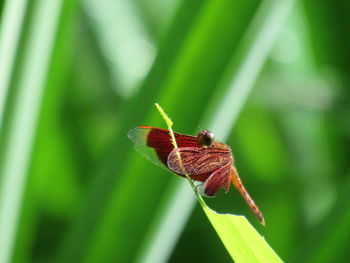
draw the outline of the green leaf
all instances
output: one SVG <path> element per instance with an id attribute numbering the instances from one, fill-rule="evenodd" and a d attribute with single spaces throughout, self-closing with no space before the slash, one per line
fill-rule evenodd
<path id="1" fill-rule="evenodd" d="M 207 206 L 203 206 L 203 209 L 232 258 L 237 262 L 283 262 L 261 235 L 255 230 L 245 217 L 226 214 L 218 214 Z"/>

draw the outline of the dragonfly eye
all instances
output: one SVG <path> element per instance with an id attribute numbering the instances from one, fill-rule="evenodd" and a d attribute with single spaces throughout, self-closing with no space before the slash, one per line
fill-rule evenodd
<path id="1" fill-rule="evenodd" d="M 212 145 L 214 143 L 215 139 L 214 133 L 210 131 L 206 130 L 203 130 L 198 133 L 197 138 L 198 144 L 202 147 L 208 147 Z"/>

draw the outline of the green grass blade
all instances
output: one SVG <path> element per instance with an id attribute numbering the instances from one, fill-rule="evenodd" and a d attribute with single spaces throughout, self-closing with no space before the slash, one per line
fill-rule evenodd
<path id="1" fill-rule="evenodd" d="M 37 2 L 34 11 L 32 27 L 21 75 L 19 78 L 18 91 L 16 95 L 12 121 L 9 125 L 9 137 L 7 146 L 4 150 L 4 156 L 1 168 L 0 211 L 0 236 L 1 262 L 9 262 L 11 257 L 22 200 L 23 192 L 25 188 L 27 171 L 30 159 L 33 140 L 36 128 L 36 124 L 46 79 L 46 75 L 50 59 L 51 49 L 54 42 L 56 25 L 60 11 L 61 0 L 49 1 L 45 1 Z M 44 23 L 41 21 L 50 21 L 50 23 Z"/>
<path id="2" fill-rule="evenodd" d="M 7 97 L 8 89 L 14 65 L 16 53 L 19 44 L 19 40 L 26 9 L 27 1 L 25 0 L 15 0 L 13 1 L 6 1 L 0 25 L 0 133 L 2 132 L 1 128 L 2 124 L 6 98 Z"/>
<path id="3" fill-rule="evenodd" d="M 174 133 L 172 129 L 173 123 L 170 118 L 169 118 L 165 112 L 158 103 L 155 103 L 155 105 L 160 114 L 166 123 L 168 129 L 171 137 L 171 139 L 174 149 L 176 149 L 178 148 L 177 143 L 175 138 Z M 196 188 L 188 174 L 185 174 L 190 184 L 198 199 L 202 206 L 206 206 L 204 201 L 199 194 Z M 181 154 L 177 153 L 177 157 L 180 161 L 180 162 L 182 169 L 183 171 L 184 169 L 184 168 L 182 164 L 180 155 Z"/>
<path id="4" fill-rule="evenodd" d="M 259 263 L 264 262 L 283 262 L 261 235 L 255 230 L 245 217 L 241 216 L 236 216 L 228 214 L 219 214 L 212 210 L 206 206 L 202 206 L 207 216 L 226 248 L 228 252 L 234 260 L 236 262 L 255 262 Z"/>
<path id="5" fill-rule="evenodd" d="M 75 34 L 71 32 L 75 29 L 73 21 L 75 20 L 77 1 L 73 0 L 63 0 L 60 12 L 60 17 L 57 26 L 55 39 L 51 54 L 50 65 L 47 73 L 46 88 L 43 95 L 38 122 L 36 129 L 36 137 L 34 142 L 24 195 L 22 199 L 21 212 L 18 225 L 16 239 L 14 243 L 12 261 L 18 263 L 27 263 L 29 258 L 34 262 L 42 261 L 42 258 L 52 258 L 51 251 L 46 249 L 44 253 L 37 254 L 32 252 L 33 244 L 37 247 L 42 247 L 46 241 L 39 241 L 36 234 L 36 230 L 39 224 L 41 230 L 46 223 L 43 223 L 42 212 L 56 216 L 68 215 L 70 210 L 75 208 L 73 201 L 78 199 L 80 194 L 79 187 L 74 177 L 77 173 L 72 152 L 67 143 L 68 133 L 62 133 L 62 122 L 56 120 L 63 106 L 65 92 L 73 88 L 65 82 L 66 76 L 72 72 L 72 68 L 70 67 L 71 51 L 72 46 L 70 36 Z M 58 227 L 51 230 L 56 232 L 51 235 L 55 236 L 61 231 Z M 84 61 L 80 61 L 81 66 L 87 64 Z M 26 41 L 22 44 L 26 47 Z M 54 192 L 52 187 L 55 187 Z"/>

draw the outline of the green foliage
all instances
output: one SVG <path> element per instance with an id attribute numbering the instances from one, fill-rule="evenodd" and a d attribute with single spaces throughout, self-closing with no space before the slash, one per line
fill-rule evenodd
<path id="1" fill-rule="evenodd" d="M 219 214 L 212 210 L 206 206 L 204 206 L 204 210 L 210 221 L 220 237 L 226 248 L 235 262 L 283 262 L 268 244 L 267 244 L 265 240 L 250 224 L 244 217 L 227 214 Z"/>
<path id="2" fill-rule="evenodd" d="M 226 262 L 232 259 L 199 208 L 187 182 L 152 165 L 137 154 L 126 137 L 127 131 L 137 125 L 165 126 L 151 105 L 158 101 L 176 121 L 176 132 L 194 134 L 201 128 L 212 129 L 218 140 L 230 144 L 242 180 L 263 213 L 267 224 L 264 229 L 258 225 L 239 196 L 233 191 L 204 201 L 217 212 L 246 216 L 277 254 L 288 262 L 345 262 L 348 258 L 347 246 L 349 227 L 349 137 L 350 131 L 349 90 L 349 36 L 348 1 L 307 0 L 295 4 L 293 0 L 236 1 L 152 0 L 85 1 L 65 0 L 39 1 L 5 0 L 0 5 L 0 262 L 202 262 Z M 246 220 L 238 216 L 239 224 L 247 225 Z M 236 248 L 243 243 L 228 243 Z M 237 231 L 246 231 L 241 225 Z"/>

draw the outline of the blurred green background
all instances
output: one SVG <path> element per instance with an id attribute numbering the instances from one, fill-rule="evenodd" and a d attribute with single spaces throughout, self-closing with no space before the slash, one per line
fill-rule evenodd
<path id="1" fill-rule="evenodd" d="M 215 0 L 54 0 L 46 1 L 6 0 L 0 4 L 0 262 L 231 262 L 230 257 L 190 191 L 186 181 L 153 165 L 135 151 L 126 136 L 128 129 L 138 125 L 166 126 L 152 104 L 158 101 L 174 122 L 174 131 L 193 135 L 202 128 L 209 128 L 231 146 L 243 182 L 265 216 L 267 227 L 260 226 L 236 191 L 222 192 L 214 199 L 206 199 L 209 206 L 218 211 L 245 215 L 285 262 L 347 262 L 349 258 L 350 207 L 348 203 L 350 195 L 350 105 L 349 101 L 350 41 L 350 1 L 306 0 L 302 1 L 284 0 Z"/>

